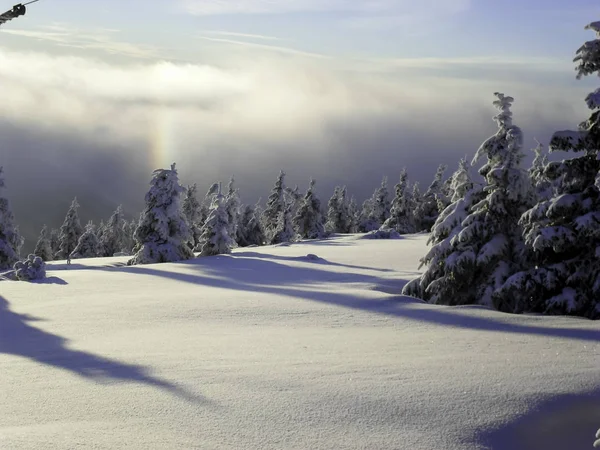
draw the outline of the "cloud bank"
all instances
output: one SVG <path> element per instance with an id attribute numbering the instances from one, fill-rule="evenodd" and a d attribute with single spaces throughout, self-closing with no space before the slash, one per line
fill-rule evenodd
<path id="1" fill-rule="evenodd" d="M 0 85 L 4 88 L 0 107 L 0 164 L 5 166 L 9 192 L 19 223 L 31 241 L 43 223 L 58 227 L 73 196 L 78 195 L 83 220 L 105 218 L 121 202 L 132 217 L 138 215 L 152 170 L 177 161 L 183 183 L 198 182 L 201 192 L 213 182 L 235 176 L 247 203 L 266 198 L 280 168 L 288 173 L 288 183 L 306 187 L 310 176 L 315 177 L 324 203 L 336 184 L 345 184 L 361 202 L 387 174 L 392 186 L 405 165 L 412 179 L 428 185 L 439 162 L 448 164 L 453 171 L 460 156 L 473 154 L 481 141 L 494 132 L 492 93 L 498 90 L 515 97 L 515 122 L 523 128 L 532 144 L 534 137 L 547 142 L 551 131 L 573 126 L 585 117 L 584 88 L 567 84 L 573 73 L 548 72 L 548 65 L 513 64 L 510 72 L 498 74 L 493 64 L 444 61 L 348 61 L 280 54 L 259 48 L 245 56 L 192 64 L 155 61 L 116 64 L 89 58 L 50 55 L 35 52 L 19 53 L 0 48 Z"/>

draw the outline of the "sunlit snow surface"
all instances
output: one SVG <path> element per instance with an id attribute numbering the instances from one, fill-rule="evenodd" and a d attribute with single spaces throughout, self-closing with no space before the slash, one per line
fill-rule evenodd
<path id="1" fill-rule="evenodd" d="M 0 281 L 0 449 L 420 449 L 568 450 L 591 449 L 600 421 L 600 323 L 574 318 L 506 315 L 477 307 L 452 308 L 427 305 L 398 294 L 406 281 L 418 274 L 418 259 L 426 253 L 426 235 L 390 240 L 368 240 L 347 236 L 307 243 L 236 250 L 232 255 L 202 258 L 182 263 L 124 267 L 125 258 L 75 260 L 69 268 L 59 262 L 49 264 L 46 284 Z"/>

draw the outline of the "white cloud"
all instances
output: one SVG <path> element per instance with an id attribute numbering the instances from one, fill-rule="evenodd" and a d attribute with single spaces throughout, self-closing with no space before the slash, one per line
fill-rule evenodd
<path id="1" fill-rule="evenodd" d="M 154 46 L 139 44 L 135 44 L 118 39 L 118 30 L 104 28 L 82 29 L 61 24 L 53 24 L 32 30 L 22 29 L 2 29 L 0 32 L 30 38 L 51 42 L 61 46 L 89 50 L 96 50 L 112 54 L 117 54 L 135 58 L 148 59 L 157 58 L 161 53 L 160 49 Z"/>
<path id="2" fill-rule="evenodd" d="M 376 15 L 391 13 L 398 15 L 411 15 L 418 11 L 427 11 L 438 14 L 442 12 L 453 13 L 461 11 L 468 7 L 470 0 L 422 0 L 418 1 L 410 0 L 226 0 L 181 0 L 181 4 L 189 13 L 201 15 L 240 14 L 272 14 L 310 12 L 343 12 Z"/>
<path id="3" fill-rule="evenodd" d="M 242 38 L 262 40 L 273 40 L 278 41 L 283 39 L 277 37 L 257 34 L 241 33 L 237 32 L 225 31 L 211 30 L 207 30 L 203 32 L 210 35 L 227 36 Z"/>
<path id="4" fill-rule="evenodd" d="M 288 47 L 245 41 L 221 38 L 215 38 L 207 36 L 200 36 L 197 38 L 221 44 L 250 47 L 254 49 L 272 52 L 287 54 L 312 58 L 328 58 L 327 56 L 320 54 L 311 52 L 307 52 Z"/>

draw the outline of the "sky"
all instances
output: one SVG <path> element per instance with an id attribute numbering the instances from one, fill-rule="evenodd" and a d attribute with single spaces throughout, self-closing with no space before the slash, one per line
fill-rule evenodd
<path id="1" fill-rule="evenodd" d="M 546 145 L 553 131 L 572 128 L 587 117 L 584 96 L 597 85 L 597 78 L 576 81 L 573 60 L 578 46 L 595 36 L 584 25 L 598 19 L 599 7 L 591 0 L 506 0 L 502 2 L 483 0 L 172 0 L 83 2 L 73 0 L 42 0 L 29 6 L 26 15 L 0 26 L 0 85 L 4 96 L 0 105 L 0 165 L 4 166 L 9 198 L 22 231 L 31 242 L 43 224 L 59 227 L 73 197 L 79 197 L 81 221 L 106 219 L 119 203 L 132 218 L 139 215 L 153 170 L 176 162 L 182 184 L 197 183 L 202 193 L 213 183 L 234 177 L 246 203 L 266 198 L 281 168 L 287 173 L 287 183 L 305 188 L 313 176 L 323 203 L 340 183 L 362 203 L 386 175 L 391 189 L 405 166 L 411 179 L 426 189 L 439 163 L 447 164 L 449 176 L 462 156 L 472 157 L 482 141 L 495 132 L 493 94 L 496 90 L 514 97 L 514 122 L 523 129 L 529 149 L 536 138 Z M 1 10 L 8 10 L 13 3 L 4 1 Z"/>

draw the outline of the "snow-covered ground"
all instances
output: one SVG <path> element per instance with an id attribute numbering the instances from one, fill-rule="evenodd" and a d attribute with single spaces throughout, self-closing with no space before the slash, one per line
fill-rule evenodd
<path id="1" fill-rule="evenodd" d="M 418 260 L 425 252 L 426 235 L 417 235 L 398 240 L 366 240 L 351 236 L 291 245 L 236 250 L 233 255 L 202 258 L 182 263 L 124 267 L 125 258 L 75 260 L 69 268 L 59 262 L 49 264 L 46 283 L 0 282 L 0 449 L 421 449 L 568 450 L 591 449 L 596 429 L 600 426 L 600 323 L 576 318 L 507 315 L 477 307 L 437 307 L 398 295 L 405 282 L 417 274 Z"/>

